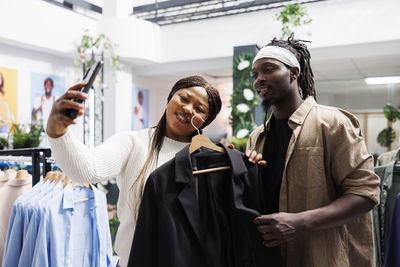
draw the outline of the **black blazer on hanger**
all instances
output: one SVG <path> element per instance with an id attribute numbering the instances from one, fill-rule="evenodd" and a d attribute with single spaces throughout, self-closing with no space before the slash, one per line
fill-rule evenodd
<path id="1" fill-rule="evenodd" d="M 151 173 L 147 181 L 139 211 L 138 219 L 129 259 L 128 267 L 201 267 L 206 267 L 207 263 L 201 241 L 199 206 L 196 193 L 196 188 L 192 165 L 193 154 L 189 154 L 188 146 L 176 154 L 175 158 L 167 162 Z M 222 175 L 229 176 L 231 189 L 230 199 L 231 207 L 229 211 L 233 218 L 230 223 L 232 231 L 234 255 L 234 266 L 240 267 L 249 266 L 279 266 L 269 260 L 271 255 L 279 252 L 278 248 L 269 249 L 263 246 L 261 236 L 253 222 L 254 218 L 261 215 L 263 202 L 260 166 L 248 162 L 244 154 L 238 151 L 225 147 L 227 153 L 223 154 L 209 150 L 201 152 L 202 154 L 197 160 L 217 153 L 226 158 L 231 168 L 230 170 L 214 172 L 206 174 L 215 176 Z"/>

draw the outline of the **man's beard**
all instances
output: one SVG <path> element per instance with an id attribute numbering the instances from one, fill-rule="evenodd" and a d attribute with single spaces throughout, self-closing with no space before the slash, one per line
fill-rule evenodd
<path id="1" fill-rule="evenodd" d="M 262 99 L 262 103 L 261 104 L 263 108 L 264 112 L 268 112 L 270 109 L 272 105 L 271 100 L 266 99 Z"/>

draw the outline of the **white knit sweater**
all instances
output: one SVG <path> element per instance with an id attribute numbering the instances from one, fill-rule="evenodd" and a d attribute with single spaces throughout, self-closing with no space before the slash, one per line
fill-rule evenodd
<path id="1" fill-rule="evenodd" d="M 120 258 L 120 265 L 123 267 L 127 266 L 136 222 L 134 219 L 133 208 L 138 200 L 137 193 L 133 193 L 130 189 L 134 181 L 137 177 L 145 161 L 148 151 L 150 136 L 153 130 L 146 129 L 139 131 L 128 131 L 115 134 L 99 146 L 89 149 L 76 138 L 69 129 L 63 136 L 56 138 L 48 138 L 52 149 L 53 156 L 60 167 L 67 176 L 72 180 L 80 184 L 93 183 L 115 178 L 120 191 L 117 206 L 117 212 L 120 223 L 116 238 L 115 250 Z M 189 143 L 175 141 L 169 138 L 165 137 L 161 150 L 159 154 L 158 166 L 173 158 L 175 154 Z"/>

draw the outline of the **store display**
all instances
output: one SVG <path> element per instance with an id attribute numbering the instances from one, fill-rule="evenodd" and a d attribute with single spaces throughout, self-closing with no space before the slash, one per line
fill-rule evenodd
<path id="1" fill-rule="evenodd" d="M 15 200 L 24 193 L 29 191 L 32 187 L 32 176 L 28 174 L 26 170 L 21 170 L 17 172 L 13 169 L 9 169 L 4 173 L 4 178 L 7 182 L 0 188 L 0 262 L 2 262 L 4 247 L 6 241 L 6 237 L 9 220 L 13 206 Z"/>
<path id="2" fill-rule="evenodd" d="M 62 172 L 48 172 L 46 178 L 38 183 L 30 190 L 21 196 L 14 202 L 9 219 L 9 225 L 6 234 L 6 241 L 4 249 L 3 266 L 69 266 L 111 266 L 112 252 L 112 247 L 108 220 L 105 194 L 92 185 L 85 186 L 73 184 Z M 23 179 L 14 178 L 15 181 L 22 181 Z"/>

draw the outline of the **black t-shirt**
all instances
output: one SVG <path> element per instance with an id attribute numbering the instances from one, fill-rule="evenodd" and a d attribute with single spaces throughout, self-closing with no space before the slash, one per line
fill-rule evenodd
<path id="1" fill-rule="evenodd" d="M 279 120 L 272 116 L 270 123 L 270 130 L 266 134 L 266 139 L 263 150 L 263 159 L 266 159 L 267 164 L 263 171 L 263 182 L 265 205 L 264 214 L 270 214 L 279 212 L 279 201 L 280 191 L 288 145 L 293 132 L 288 125 L 288 119 Z"/>

